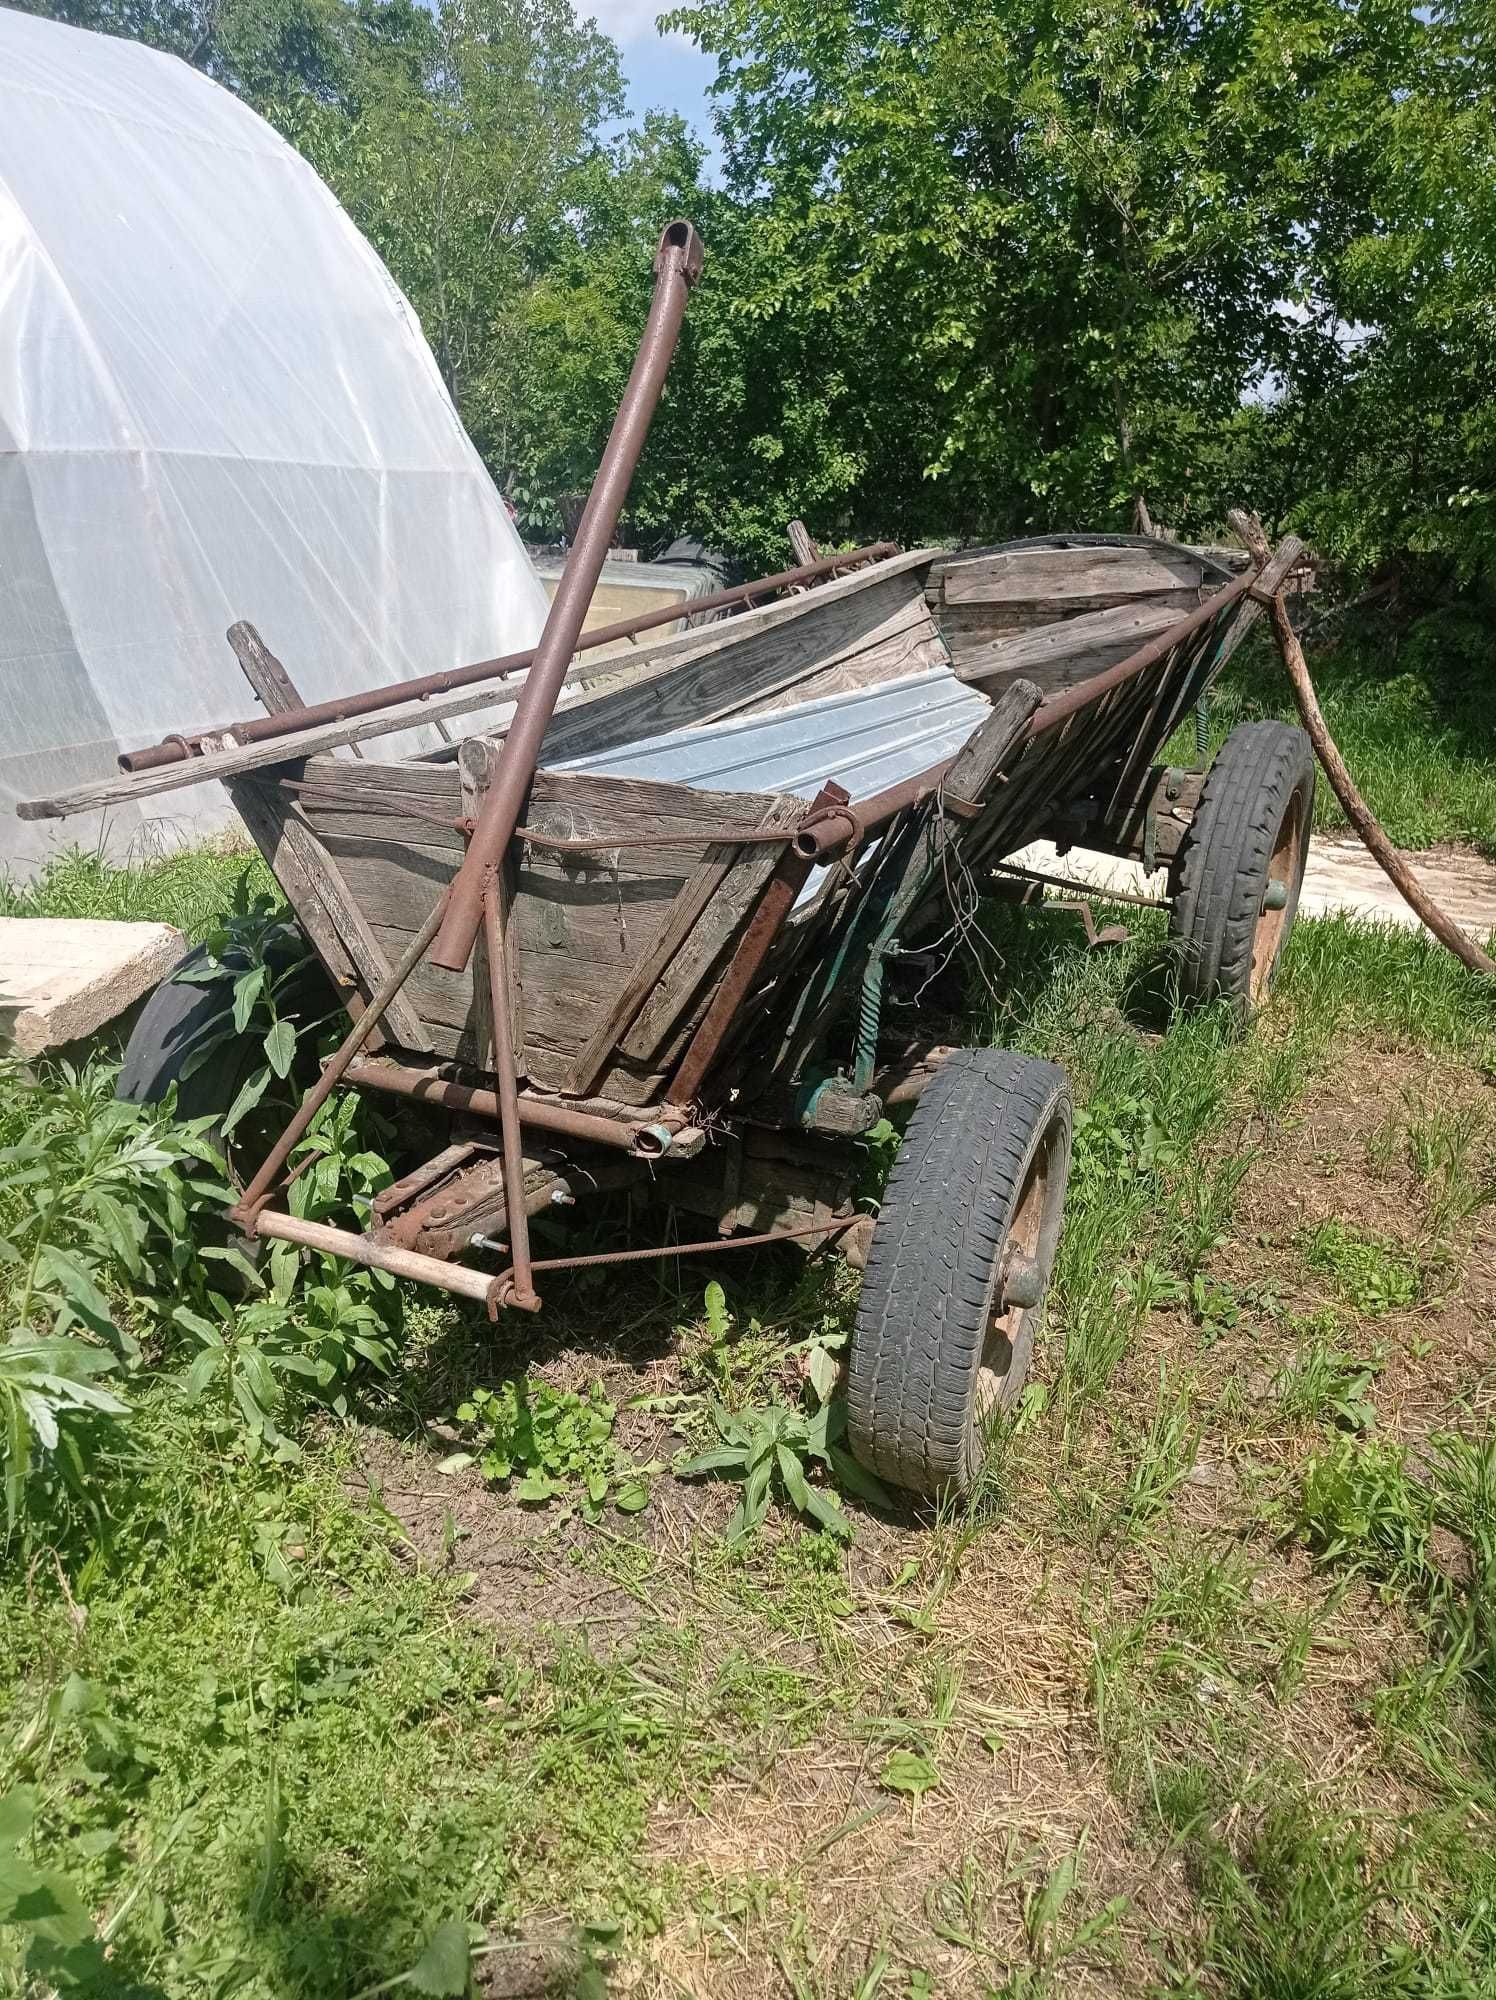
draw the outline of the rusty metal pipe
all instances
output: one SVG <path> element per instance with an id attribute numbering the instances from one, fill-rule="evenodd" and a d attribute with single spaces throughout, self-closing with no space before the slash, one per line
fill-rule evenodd
<path id="1" fill-rule="evenodd" d="M 297 1143 L 305 1136 L 320 1108 L 338 1085 L 435 936 L 451 891 L 443 890 L 431 912 L 393 970 L 382 983 L 318 1078 L 236 1205 L 229 1212 L 230 1219 L 252 1236 L 255 1232 L 256 1212 L 263 1204 Z"/>
<path id="2" fill-rule="evenodd" d="M 483 912 L 487 955 L 495 1071 L 497 1075 L 506 1215 L 508 1224 L 515 1305 L 533 1311 L 541 1303 L 533 1288 L 527 1208 L 525 1203 L 523 1154 L 511 1012 L 497 873 L 491 873 L 485 889 Z"/>
<path id="3" fill-rule="evenodd" d="M 833 1241 L 869 1217 L 855 1215 L 832 1218 L 828 1221 L 742 1236 L 725 1236 L 682 1243 L 537 1260 L 533 1267 L 537 1271 L 565 1271 L 691 1256 L 711 1255 L 724 1251 L 745 1250 L 814 1237 Z M 518 1300 L 509 1295 L 513 1274 L 505 1271 L 497 1281 L 501 1305 L 518 1304 Z"/>
<path id="4" fill-rule="evenodd" d="M 520 1123 L 561 1136 L 635 1153 L 638 1157 L 657 1157 L 666 1149 L 651 1129 L 662 1124 L 659 1108 L 641 1108 L 638 1122 L 624 1122 L 574 1110 L 566 1105 L 517 1092 L 516 1103 Z M 501 1122 L 500 1098 L 496 1092 L 483 1087 L 465 1085 L 402 1066 L 382 1063 L 355 1065 L 346 1076 L 351 1085 Z"/>
<path id="5" fill-rule="evenodd" d="M 182 735 L 118 756 L 119 768 L 132 774 L 190 760 L 206 737 L 230 737 L 239 743 L 269 741 L 324 724 L 340 722 L 404 703 L 420 701 L 492 679 L 503 679 L 531 666 L 538 649 L 533 648 L 335 698 Z M 735 609 L 755 598 L 831 578 L 841 572 L 885 559 L 899 552 L 895 543 L 881 541 L 700 597 L 629 617 L 578 635 L 573 651 L 579 654 L 685 618 L 693 619 L 714 611 Z"/>
<path id="6" fill-rule="evenodd" d="M 677 220 L 662 232 L 655 262 L 656 285 L 648 320 L 612 430 L 531 668 L 519 696 L 493 783 L 487 792 L 466 855 L 451 884 L 451 896 L 429 958 L 440 969 L 457 972 L 467 965 L 480 921 L 483 881 L 506 853 L 538 762 L 540 750 L 672 358 L 690 290 L 699 276 L 705 253 L 693 225 Z"/>

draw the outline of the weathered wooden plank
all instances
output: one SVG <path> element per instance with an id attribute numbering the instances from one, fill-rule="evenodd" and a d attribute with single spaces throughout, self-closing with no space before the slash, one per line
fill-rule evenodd
<path id="1" fill-rule="evenodd" d="M 1075 620 L 1093 613 L 1119 607 L 1174 606 L 1181 617 L 1198 606 L 1202 594 L 1193 588 L 1155 593 L 1147 598 L 1101 598 L 1088 603 L 1062 603 L 1042 599 L 1023 605 L 971 603 L 942 607 L 938 619 L 940 634 L 954 655 L 990 640 L 1006 638 Z"/>
<path id="2" fill-rule="evenodd" d="M 731 943 L 785 852 L 775 844 L 736 850 L 735 861 L 683 935 L 680 946 L 660 972 L 621 1045 L 625 1054 L 640 1061 L 654 1057 Z M 794 827 L 804 815 L 803 801 L 786 798 L 764 819 L 764 829 Z"/>
<path id="3" fill-rule="evenodd" d="M 674 955 L 679 950 L 714 893 L 721 887 L 741 849 L 714 847 L 707 850 L 699 867 L 674 898 L 666 923 L 651 950 L 642 957 L 618 997 L 578 1055 L 568 1088 L 578 1093 L 589 1090 L 621 1035 L 631 1026 L 638 1011 Z"/>
<path id="4" fill-rule="evenodd" d="M 678 727 L 699 726 L 749 709 L 879 639 L 892 620 L 906 617 L 912 599 L 922 604 L 922 576 L 913 570 L 878 578 L 853 595 L 833 596 L 816 591 L 789 602 L 802 614 L 797 622 L 785 622 L 644 680 L 607 688 L 558 710 L 548 730 L 542 754 L 546 765 L 601 751 Z"/>
<path id="5" fill-rule="evenodd" d="M 536 776 L 525 824 L 563 838 L 681 833 L 683 845 L 562 854 L 519 841 L 511 913 L 511 961 L 524 992 L 525 1072 L 552 1087 L 578 1090 L 576 1061 L 628 995 L 630 1020 L 652 1001 L 658 975 L 668 975 L 664 998 L 652 1014 L 647 1059 L 673 1032 L 717 954 L 716 923 L 735 920 L 745 906 L 735 886 L 741 872 L 748 901 L 780 856 L 779 845 L 751 845 L 725 873 L 723 910 L 697 941 L 688 923 L 661 949 L 679 897 L 723 844 L 712 839 L 724 830 L 799 823 L 804 802 L 771 794 L 703 792 L 690 787 L 550 771 Z M 309 803 L 320 831 L 388 949 L 399 954 L 456 868 L 461 854 L 441 827 L 395 819 L 392 839 L 379 815 Z M 486 1067 L 489 1057 L 482 977 L 442 973 L 428 964 L 416 968 L 406 990 L 440 1051 Z"/>
<path id="6" fill-rule="evenodd" d="M 391 963 L 380 950 L 355 897 L 328 851 L 294 806 L 245 777 L 227 785 L 230 797 L 328 969 L 345 992 L 358 985 L 366 1002 L 390 975 Z M 432 1048 L 417 1011 L 401 993 L 394 996 L 383 1017 L 389 1037 L 411 1051 L 427 1052 Z"/>
<path id="7" fill-rule="evenodd" d="M 302 780 L 310 785 L 325 786 L 353 800 L 363 800 L 382 809 L 404 806 L 456 819 L 464 810 L 461 775 L 455 764 L 435 764 L 419 759 L 367 764 L 357 770 L 328 753 L 308 758 Z"/>
<path id="8" fill-rule="evenodd" d="M 805 523 L 797 517 L 788 523 L 787 534 L 796 565 L 808 565 L 820 560 L 819 547 L 810 535 Z"/>
<path id="9" fill-rule="evenodd" d="M 995 692 L 995 684 L 1015 677 L 1030 680 L 1047 692 L 1078 684 L 1124 659 L 1181 620 L 1182 610 L 1174 605 L 1123 606 L 1094 612 L 1026 632 L 1001 637 L 983 644 L 968 642 L 951 648 L 956 671 L 962 679 Z"/>
<path id="10" fill-rule="evenodd" d="M 285 667 L 265 643 L 253 624 L 242 620 L 230 626 L 227 633 L 228 643 L 252 689 L 268 713 L 279 714 L 304 706 L 303 700 Z"/>
<path id="11" fill-rule="evenodd" d="M 977 552 L 948 559 L 941 567 L 942 602 L 950 606 L 970 603 L 1017 604 L 1040 599 L 1074 605 L 1150 596 L 1159 591 L 1201 588 L 1207 573 L 1201 560 L 1164 545 L 1153 547 L 1088 547 Z"/>
<path id="12" fill-rule="evenodd" d="M 735 711 L 739 715 L 754 715 L 782 710 L 835 693 L 871 686 L 949 664 L 950 655 L 921 594 L 899 608 L 882 627 L 864 643 L 801 679 Z"/>
<path id="13" fill-rule="evenodd" d="M 651 936 L 684 883 L 695 849 L 669 849 L 665 868 L 649 868 L 647 857 L 630 857 L 646 866 L 610 867 L 604 857 L 559 857 L 529 848 L 517 872 L 513 922 L 521 952 L 552 955 L 567 950 L 591 961 L 616 968 L 631 961 L 643 930 Z M 395 845 L 328 833 L 324 839 L 363 908 L 375 914 L 376 926 L 414 934 L 455 871 L 457 856 L 412 840 Z"/>
<path id="14" fill-rule="evenodd" d="M 755 828 L 780 794 L 713 790 L 660 781 L 544 769 L 536 773 L 524 822 L 559 838 L 571 824 L 575 838 L 594 833 L 644 833 L 661 829 L 685 833 L 700 830 L 704 842 L 728 829 Z"/>

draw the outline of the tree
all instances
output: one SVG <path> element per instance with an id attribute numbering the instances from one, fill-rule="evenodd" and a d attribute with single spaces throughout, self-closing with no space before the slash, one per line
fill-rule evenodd
<path id="1" fill-rule="evenodd" d="M 1387 102 L 1366 106 L 1357 165 L 1361 188 L 1355 224 L 1322 248 L 1317 282 L 1324 305 L 1320 325 L 1302 341 L 1280 398 L 1260 417 L 1252 447 L 1266 479 L 1278 483 L 1277 506 L 1320 550 L 1354 572 L 1410 562 L 1430 583 L 1470 583 L 1491 570 L 1496 543 L 1496 12 L 1464 1 L 1423 12 L 1410 21 L 1400 83 Z"/>
<path id="2" fill-rule="evenodd" d="M 1076 523 L 1129 525 L 1137 497 L 1179 527 L 1218 519 L 1231 432 L 1253 385 L 1296 376 L 1305 323 L 1322 309 L 1318 273 L 1366 224 L 1364 147 L 1391 105 L 1419 20 L 1405 0 L 1354 8 L 1343 0 L 976 0 L 698 0 L 670 17 L 716 56 L 730 187 L 752 219 L 749 303 L 762 321 L 807 310 L 821 327 L 823 352 L 848 381 L 846 438 L 863 468 L 848 503 L 864 522 L 893 513 L 932 532 L 978 533 Z"/>

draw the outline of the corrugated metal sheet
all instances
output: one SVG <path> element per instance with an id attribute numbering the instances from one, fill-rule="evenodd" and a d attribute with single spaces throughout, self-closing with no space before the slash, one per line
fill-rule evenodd
<path id="1" fill-rule="evenodd" d="M 707 789 L 789 793 L 808 798 L 829 778 L 843 785 L 854 800 L 867 797 L 954 755 L 990 711 L 988 700 L 961 682 L 947 666 L 897 680 L 828 696 L 779 711 L 666 733 L 615 749 L 570 760 L 557 769 L 686 784 Z"/>

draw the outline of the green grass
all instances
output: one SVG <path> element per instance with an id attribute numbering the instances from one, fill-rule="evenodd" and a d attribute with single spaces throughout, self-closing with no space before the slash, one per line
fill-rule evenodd
<path id="1" fill-rule="evenodd" d="M 280 893 L 258 853 L 246 850 L 187 849 L 159 859 L 115 867 L 97 854 L 73 848 L 48 863 L 32 881 L 18 882 L 0 873 L 0 916 L 29 916 L 162 922 L 174 925 L 193 941 L 201 938 L 230 903 L 235 884 L 248 873 L 251 892 Z"/>
<path id="2" fill-rule="evenodd" d="M 1246 1040 L 1206 1015 L 1157 1033 L 1158 920 L 1129 910 L 1132 945 L 1088 955 L 1069 920 L 988 913 L 1003 1001 L 975 1009 L 973 1032 L 1065 1061 L 1081 1105 L 1067 1223 L 1039 1365 L 1018 1414 L 1000 1430 L 988 1488 L 967 1508 L 869 1510 L 849 1495 L 850 1547 L 776 1507 L 757 1536 L 725 1543 L 732 1493 L 658 1476 L 647 1512 L 585 1520 L 439 1469 L 459 1403 L 534 1365 L 558 1411 L 602 1375 L 628 1462 L 708 1443 L 703 1398 L 746 1412 L 799 1393 L 788 1346 L 836 1347 L 854 1298 L 846 1275 L 767 1258 L 722 1265 L 723 1297 L 702 1298 L 711 1270 L 637 1271 L 558 1286 L 541 1321 L 500 1329 L 413 1296 L 395 1372 L 354 1377 L 346 1417 L 313 1399 L 285 1405 L 286 1454 L 179 1393 L 183 1349 L 152 1333 L 130 1389 L 122 1464 L 94 1469 L 99 1514 L 10 1546 L 0 1577 L 0 1788 L 35 1788 L 29 1860 L 68 1877 L 110 1953 L 101 1992 L 174 2000 L 345 2000 L 404 1974 L 456 1924 L 506 1967 L 523 1939 L 531 1991 L 594 1993 L 610 1962 L 640 1995 L 969 1996 L 1467 1996 L 1496 1976 L 1492 1863 L 1496 1463 L 1483 1370 L 1452 1333 L 1435 1395 L 1406 1364 L 1409 1322 L 1437 1343 L 1443 1300 L 1459 1305 L 1468 1243 L 1495 1191 L 1480 1093 L 1496 1052 L 1494 996 L 1419 938 L 1330 923 L 1298 926 L 1274 1008 Z M 26 907 L 164 917 L 201 932 L 244 863 L 210 855 L 131 872 L 122 884 L 83 859 L 60 865 Z M 1301 1122 L 1344 1097 L 1360 1120 L 1323 1183 L 1331 1214 L 1276 1213 L 1280 1184 L 1314 1172 Z M 1359 1102 L 1354 1066 L 1367 1050 L 1440 1076 L 1392 1105 Z M 22 1988 L 23 1934 L 0 1929 L 0 1991 Z M 0 1137 L 24 1136 L 28 1102 L 2 1084 Z M 367 1449 L 392 1469 L 381 1495 L 363 1471 Z M 1356 1176 L 1360 1205 L 1339 1204 L 1335 1177 Z"/>
<path id="3" fill-rule="evenodd" d="M 1362 794 L 1396 845 L 1416 849 L 1447 843 L 1469 844 L 1496 858 L 1496 784 L 1492 747 L 1496 740 L 1496 646 L 1487 623 L 1452 612 L 1425 619 L 1400 639 L 1350 634 L 1309 652 L 1309 667 L 1329 730 Z M 1286 674 L 1274 650 L 1261 639 L 1212 698 L 1209 731 L 1212 750 L 1238 722 L 1264 717 L 1299 720 Z M 1335 796 L 1321 775 L 1315 821 L 1323 829 L 1341 829 L 1345 823 Z M 1193 726 L 1179 734 L 1172 748 L 1175 757 L 1194 758 Z"/>

